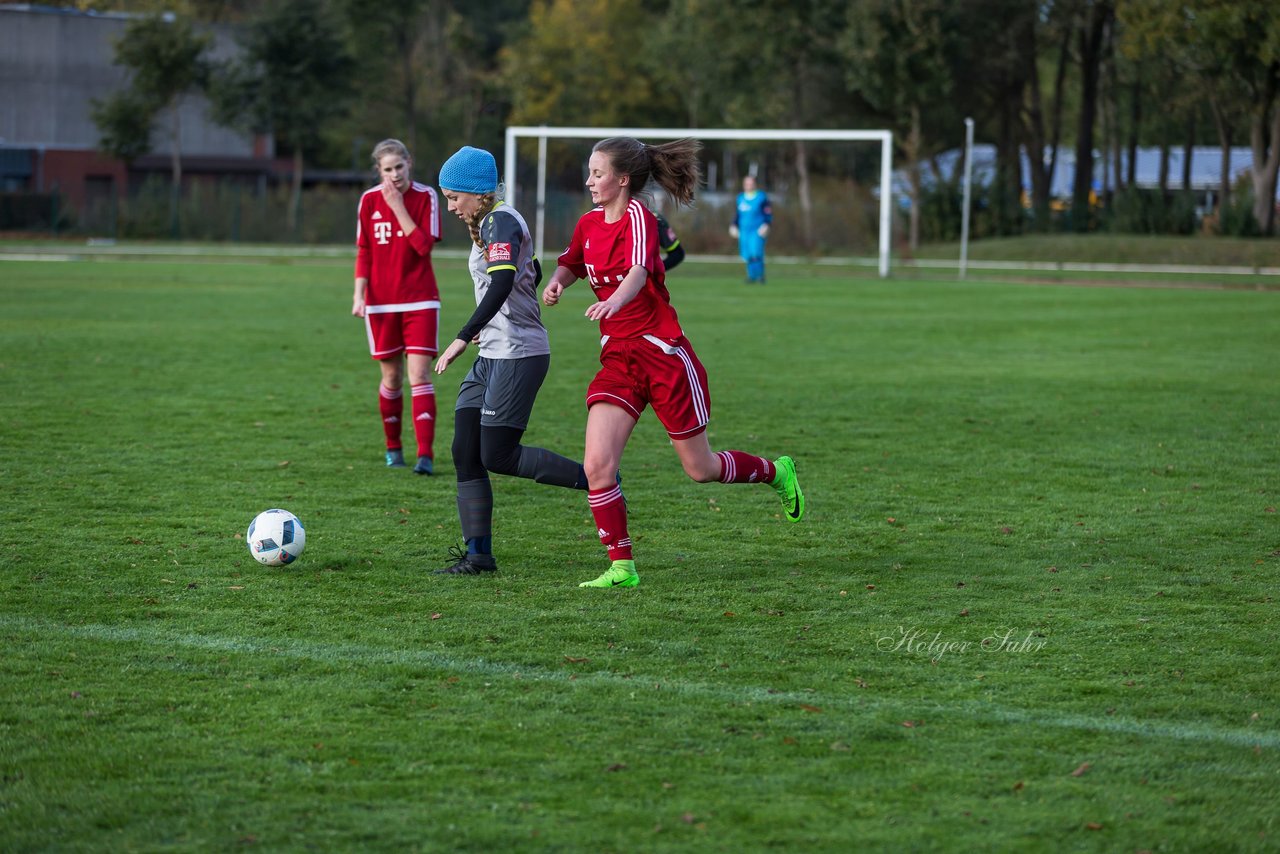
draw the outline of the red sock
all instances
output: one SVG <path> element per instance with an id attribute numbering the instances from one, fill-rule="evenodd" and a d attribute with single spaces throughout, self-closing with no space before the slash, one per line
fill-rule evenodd
<path id="1" fill-rule="evenodd" d="M 775 466 L 769 460 L 736 450 L 716 452 L 722 463 L 722 470 L 720 478 L 721 483 L 770 483 L 776 476 Z"/>
<path id="2" fill-rule="evenodd" d="M 411 399 L 414 422 L 414 430 L 418 448 L 417 452 L 419 457 L 425 456 L 433 459 L 433 445 L 435 429 L 436 403 L 433 383 L 411 386 Z"/>
<path id="3" fill-rule="evenodd" d="M 600 490 L 588 490 L 589 505 L 596 524 L 601 542 L 605 545 L 610 560 L 633 560 L 632 545 L 627 529 L 627 508 L 620 489 L 617 485 Z"/>
<path id="4" fill-rule="evenodd" d="M 401 449 L 401 416 L 403 409 L 401 389 L 389 389 L 380 384 L 379 389 L 379 406 L 385 433 L 387 450 Z"/>

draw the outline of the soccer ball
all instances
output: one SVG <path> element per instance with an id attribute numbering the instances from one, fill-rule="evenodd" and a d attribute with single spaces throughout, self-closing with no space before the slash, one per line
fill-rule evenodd
<path id="1" fill-rule="evenodd" d="M 268 566 L 279 566 L 288 564 L 300 557 L 305 547 L 305 531 L 299 519 L 289 511 L 278 509 L 269 509 L 257 515 L 248 527 L 246 539 L 250 552 L 257 561 Z"/>

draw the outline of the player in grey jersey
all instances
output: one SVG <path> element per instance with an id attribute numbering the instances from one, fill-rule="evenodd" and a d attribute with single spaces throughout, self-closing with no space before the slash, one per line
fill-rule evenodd
<path id="1" fill-rule="evenodd" d="M 473 242 L 469 262 L 477 303 L 475 312 L 436 361 L 435 372 L 441 375 L 474 340 L 480 353 L 458 390 L 452 451 L 457 477 L 457 507 L 467 551 L 453 550 L 454 563 L 437 574 L 475 575 L 496 570 L 491 531 L 493 500 L 489 472 L 506 474 L 582 491 L 588 486 L 582 464 L 541 448 L 520 445 L 536 398 L 549 368 L 550 349 L 535 290 L 542 278 L 527 224 L 519 212 L 499 200 L 496 160 L 489 152 L 465 145 L 442 165 L 438 179 L 449 209 L 469 227 Z"/>

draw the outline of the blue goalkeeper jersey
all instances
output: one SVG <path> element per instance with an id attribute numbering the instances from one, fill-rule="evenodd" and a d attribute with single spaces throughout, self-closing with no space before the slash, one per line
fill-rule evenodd
<path id="1" fill-rule="evenodd" d="M 767 194 L 760 190 L 755 190 L 749 194 L 744 191 L 737 196 L 734 224 L 742 234 L 754 234 L 761 225 L 771 223 L 772 217 L 771 207 Z"/>

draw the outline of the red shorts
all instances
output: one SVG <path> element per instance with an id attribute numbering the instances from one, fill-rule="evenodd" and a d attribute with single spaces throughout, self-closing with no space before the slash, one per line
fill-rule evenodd
<path id="1" fill-rule="evenodd" d="M 438 307 L 400 312 L 366 312 L 365 321 L 371 357 L 376 360 L 383 360 L 394 357 L 403 352 L 433 356 L 438 354 L 438 327 L 439 311 Z"/>
<path id="2" fill-rule="evenodd" d="M 670 341 L 651 336 L 635 339 L 604 339 L 601 356 L 602 367 L 589 385 L 586 402 L 588 408 L 597 403 L 609 403 L 627 410 L 638 420 L 647 405 L 651 406 L 672 439 L 687 439 L 704 431 L 709 421 L 710 397 L 706 373 L 688 341 L 683 337 Z"/>

